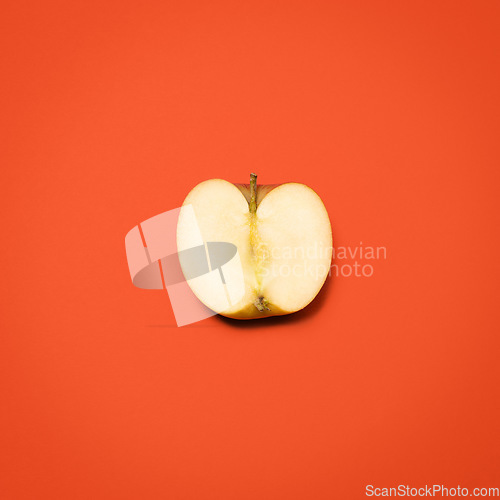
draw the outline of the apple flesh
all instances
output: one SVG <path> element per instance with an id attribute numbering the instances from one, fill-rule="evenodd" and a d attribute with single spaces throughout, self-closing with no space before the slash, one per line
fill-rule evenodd
<path id="1" fill-rule="evenodd" d="M 182 207 L 191 205 L 204 242 L 228 242 L 236 245 L 243 274 L 241 299 L 223 308 L 214 306 L 212 287 L 202 280 L 188 280 L 188 284 L 200 301 L 221 315 L 237 319 L 249 319 L 293 313 L 307 306 L 317 295 L 324 283 L 330 269 L 332 254 L 332 232 L 327 212 L 319 196 L 307 185 L 296 183 L 256 186 L 256 175 L 252 173 L 250 185 L 236 185 L 221 179 L 207 180 L 197 185 L 186 197 Z M 191 218 L 184 216 L 181 208 L 177 229 L 177 244 L 179 253 L 193 245 L 193 226 Z M 242 276 L 229 271 L 224 278 L 228 287 Z M 181 268 L 186 273 L 181 259 Z"/>

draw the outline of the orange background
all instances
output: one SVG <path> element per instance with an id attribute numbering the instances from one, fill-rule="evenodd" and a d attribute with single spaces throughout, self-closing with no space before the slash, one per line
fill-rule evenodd
<path id="1" fill-rule="evenodd" d="M 1 499 L 365 499 L 365 486 L 444 484 L 449 487 L 500 486 L 499 247 L 500 3 L 496 1 L 358 2 L 149 2 L 17 1 L 2 2 L 1 154 L 2 272 L 1 332 L 0 493 Z M 387 247 L 387 259 L 375 262 L 373 278 L 333 278 L 311 307 L 286 319 L 241 324 L 216 317 L 177 329 L 166 292 L 138 290 L 131 285 L 124 249 L 124 234 L 140 221 L 180 205 L 188 191 L 201 180 L 217 177 L 244 183 L 255 170 L 261 183 L 305 182 L 321 195 L 331 216 L 336 246 L 374 245 Z"/>

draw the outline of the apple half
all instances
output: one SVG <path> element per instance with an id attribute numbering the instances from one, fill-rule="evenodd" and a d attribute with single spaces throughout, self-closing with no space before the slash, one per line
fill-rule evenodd
<path id="1" fill-rule="evenodd" d="M 207 180 L 195 186 L 185 199 L 179 217 L 177 231 L 177 247 L 180 256 L 185 254 L 184 250 L 191 248 L 199 233 L 205 245 L 209 242 L 229 242 L 237 248 L 238 266 L 226 266 L 223 279 L 224 285 L 238 291 L 237 300 L 218 302 L 214 298 L 214 287 L 207 279 L 188 279 L 187 263 L 180 257 L 180 264 L 190 288 L 202 303 L 220 315 L 237 319 L 251 319 L 292 313 L 301 310 L 314 299 L 322 287 L 330 270 L 332 254 L 332 231 L 327 211 L 319 196 L 307 185 L 296 183 L 257 186 L 255 174 L 251 174 L 250 185 L 234 184 L 221 179 Z M 182 210 L 186 207 L 192 207 L 190 215 Z"/>

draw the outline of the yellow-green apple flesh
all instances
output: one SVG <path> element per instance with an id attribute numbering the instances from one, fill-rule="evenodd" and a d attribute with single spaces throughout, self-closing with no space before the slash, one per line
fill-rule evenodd
<path id="1" fill-rule="evenodd" d="M 186 215 L 181 207 L 177 229 L 177 247 L 180 255 L 187 249 L 193 246 L 193 236 L 200 233 L 204 242 L 227 242 L 236 245 L 243 272 L 225 270 L 225 284 L 238 288 L 236 280 L 240 280 L 241 298 L 233 303 L 222 305 L 214 298 L 214 290 L 206 280 L 187 280 L 192 290 L 201 302 L 221 315 L 237 319 L 251 319 L 292 313 L 301 310 L 313 300 L 321 289 L 330 270 L 332 254 L 332 231 L 327 211 L 319 196 L 307 185 L 296 183 L 257 186 L 256 175 L 252 173 L 250 185 L 234 184 L 221 179 L 213 179 L 202 182 L 192 189 L 183 203 L 183 207 L 192 207 L 198 228 L 193 226 L 193 218 Z M 180 257 L 181 268 L 186 276 L 185 265 Z"/>

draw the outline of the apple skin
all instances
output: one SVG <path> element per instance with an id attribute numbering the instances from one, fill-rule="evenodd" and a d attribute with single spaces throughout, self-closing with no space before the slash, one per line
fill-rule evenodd
<path id="1" fill-rule="evenodd" d="M 303 184 L 291 183 L 256 186 L 256 176 L 252 174 L 250 184 L 233 184 L 221 179 L 212 179 L 198 184 L 188 195 L 183 205 L 193 205 L 198 219 L 204 231 L 204 241 L 233 241 L 237 247 L 245 274 L 245 297 L 236 306 L 221 310 L 210 305 L 210 291 L 200 289 L 188 283 L 199 300 L 219 314 L 234 319 L 255 319 L 290 314 L 306 307 L 317 296 L 325 281 L 331 264 L 332 248 L 332 233 L 329 218 L 323 203 L 317 194 L 309 187 Z M 319 238 L 327 250 L 321 261 L 323 270 L 321 275 L 303 280 L 279 277 L 278 281 L 254 280 L 253 275 L 260 276 L 259 266 L 266 267 L 266 257 L 259 254 L 261 247 L 265 248 L 268 241 L 275 243 L 289 242 L 284 235 L 280 240 L 279 233 L 286 232 L 295 246 L 301 246 L 296 241 L 303 230 L 304 234 L 303 245 Z M 234 205 L 236 212 L 246 212 L 235 226 L 233 231 L 222 231 L 208 227 L 215 220 L 223 220 Z M 225 198 L 231 198 L 233 204 L 223 205 Z M 178 243 L 180 234 L 179 229 L 183 225 L 179 223 L 178 230 Z M 284 213 L 290 213 L 289 220 Z M 279 279 L 284 282 L 278 286 Z M 221 226 L 228 225 L 220 221 Z"/>
<path id="2" fill-rule="evenodd" d="M 256 191 L 256 204 L 257 208 L 266 196 L 273 190 L 283 184 L 273 184 L 271 185 L 258 185 Z M 250 184 L 234 184 L 241 192 L 244 196 L 248 203 L 250 204 L 251 200 L 251 188 Z"/>

